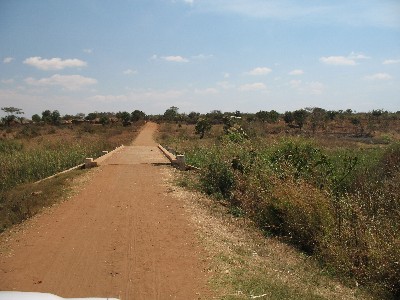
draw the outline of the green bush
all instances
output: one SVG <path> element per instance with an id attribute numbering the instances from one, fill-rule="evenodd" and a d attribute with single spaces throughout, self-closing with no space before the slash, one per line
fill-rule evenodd
<path id="1" fill-rule="evenodd" d="M 200 182 L 204 191 L 210 195 L 214 195 L 219 198 L 230 199 L 232 190 L 235 184 L 235 181 L 233 173 L 229 164 L 223 161 L 216 160 L 210 162 L 202 172 L 200 178 Z"/>

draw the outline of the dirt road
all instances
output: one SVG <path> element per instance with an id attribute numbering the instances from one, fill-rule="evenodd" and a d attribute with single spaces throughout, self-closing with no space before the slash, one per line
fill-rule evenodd
<path id="1" fill-rule="evenodd" d="M 203 259 L 205 255 L 189 222 L 181 203 L 169 193 L 169 187 L 164 183 L 163 176 L 168 168 L 167 161 L 157 148 L 152 136 L 157 127 L 155 123 L 147 123 L 132 145 L 124 148 L 104 161 L 102 165 L 94 170 L 85 188 L 72 198 L 50 209 L 24 224 L 19 231 L 3 236 L 0 257 L 0 290 L 8 290 L 49 292 L 64 297 L 115 297 L 126 300 L 131 299 L 207 299 L 207 266 Z"/>

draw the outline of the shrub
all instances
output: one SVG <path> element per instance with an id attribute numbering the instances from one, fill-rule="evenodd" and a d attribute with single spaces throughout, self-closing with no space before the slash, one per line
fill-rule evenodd
<path id="1" fill-rule="evenodd" d="M 284 140 L 279 144 L 270 156 L 270 160 L 277 173 L 282 176 L 293 175 L 295 179 L 303 178 L 304 179 L 314 183 L 317 187 L 322 187 L 328 183 L 327 177 L 332 171 L 332 167 L 326 155 L 318 148 L 308 141 L 298 140 Z"/>
<path id="2" fill-rule="evenodd" d="M 327 233 L 332 230 L 334 222 L 333 211 L 329 197 L 318 189 L 303 181 L 298 181 L 288 178 L 283 181 L 281 180 L 275 180 L 273 187 L 272 196 L 268 204 L 269 209 L 280 217 L 274 219 L 280 222 L 273 224 L 278 230 L 279 234 L 289 238 L 290 242 L 296 245 L 301 249 L 309 253 L 314 253 L 319 249 L 321 242 Z"/>
<path id="3" fill-rule="evenodd" d="M 230 199 L 231 193 L 235 183 L 234 176 L 230 166 L 228 163 L 215 159 L 209 163 L 203 171 L 200 177 L 200 182 L 204 191 L 210 195 L 214 195 L 219 198 Z"/>

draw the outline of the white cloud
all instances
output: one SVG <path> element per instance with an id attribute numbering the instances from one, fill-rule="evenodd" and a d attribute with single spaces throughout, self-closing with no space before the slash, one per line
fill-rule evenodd
<path id="1" fill-rule="evenodd" d="M 388 75 L 390 74 L 384 73 L 375 73 L 377 74 L 368 75 L 364 77 L 364 79 L 369 80 L 388 80 L 392 79 L 392 76 Z"/>
<path id="2" fill-rule="evenodd" d="M 314 95 L 319 95 L 323 93 L 325 88 L 325 87 L 322 83 L 315 81 L 316 82 L 312 82 L 308 83 L 307 88 L 310 93 Z"/>
<path id="3" fill-rule="evenodd" d="M 0 81 L 4 84 L 10 84 L 14 83 L 14 79 L 5 79 Z"/>
<path id="4" fill-rule="evenodd" d="M 252 70 L 245 73 L 245 74 L 255 76 L 264 75 L 268 74 L 273 71 L 269 68 L 265 67 L 257 67 Z"/>
<path id="5" fill-rule="evenodd" d="M 392 64 L 396 64 L 400 63 L 400 59 L 386 59 L 388 60 L 384 60 L 383 63 L 385 65 Z"/>
<path id="6" fill-rule="evenodd" d="M 289 75 L 303 75 L 304 73 L 304 71 L 300 69 L 296 69 L 291 71 L 290 70 Z"/>
<path id="7" fill-rule="evenodd" d="M 83 49 L 83 53 L 84 52 L 88 54 L 92 54 L 93 53 L 93 49 L 85 48 L 87 49 Z"/>
<path id="8" fill-rule="evenodd" d="M 331 56 L 327 57 L 322 57 L 319 59 L 322 63 L 330 65 L 335 65 L 352 66 L 356 65 L 356 64 L 355 60 L 347 57 L 341 56 Z"/>
<path id="9" fill-rule="evenodd" d="M 351 66 L 357 65 L 357 60 L 371 59 L 369 58 L 372 58 L 362 53 L 358 53 L 352 52 L 347 56 L 334 56 L 322 57 L 318 60 L 323 63 L 330 65 L 334 65 Z"/>
<path id="10" fill-rule="evenodd" d="M 36 79 L 31 77 L 25 79 L 25 83 L 36 86 L 60 86 L 68 90 L 79 90 L 85 86 L 97 84 L 97 80 L 92 78 L 86 77 L 79 75 L 64 75 L 56 74 L 52 76 L 47 78 Z"/>
<path id="11" fill-rule="evenodd" d="M 226 72 L 223 74 L 224 78 L 228 79 L 226 78 L 230 78 L 230 73 Z"/>
<path id="12" fill-rule="evenodd" d="M 164 59 L 166 61 L 172 62 L 185 63 L 189 62 L 189 60 L 188 59 L 181 56 L 165 56 L 161 58 Z M 155 58 L 157 58 L 156 56 Z"/>
<path id="13" fill-rule="evenodd" d="M 201 60 L 205 60 L 210 59 L 214 57 L 212 54 L 199 54 L 191 57 L 193 58 L 191 59 Z"/>
<path id="14" fill-rule="evenodd" d="M 289 83 L 292 88 L 299 88 L 302 83 L 302 80 L 291 80 Z"/>
<path id="15" fill-rule="evenodd" d="M 125 94 L 113 95 L 114 94 L 103 95 L 99 94 L 88 98 L 89 101 L 106 103 L 125 102 L 131 101 L 136 102 L 145 103 L 157 101 L 158 104 L 160 102 L 158 101 L 174 100 L 178 99 L 183 96 L 187 92 L 184 90 L 156 90 L 152 89 L 146 90 L 141 90 L 143 89 L 137 90 L 135 89 Z"/>
<path id="16" fill-rule="evenodd" d="M 301 5 L 294 1 L 282 1 L 284 0 L 276 1 L 250 0 L 243 1 L 231 0 L 221 0 L 217 1 L 213 0 L 205 0 L 197 2 L 202 10 L 225 13 L 231 13 L 253 17 L 260 18 L 275 18 L 284 20 L 288 20 L 288 19 L 307 16 L 313 13 L 316 13 L 324 8 L 314 7 L 308 7 L 305 5 Z"/>
<path id="17" fill-rule="evenodd" d="M 276 19 L 288 22 L 294 21 L 321 24 L 344 24 L 357 27 L 364 26 L 370 27 L 371 26 L 395 28 L 399 28 L 400 24 L 398 16 L 399 8 L 398 1 L 383 1 L 371 3 L 371 1 L 353 1 L 351 10 L 348 5 L 343 5 L 342 1 L 307 1 L 285 0 L 217 0 L 202 0 L 197 2 L 193 6 L 201 12 L 206 12 L 243 15 L 248 17 L 259 18 Z"/>
<path id="18" fill-rule="evenodd" d="M 12 57 L 6 57 L 3 59 L 3 63 L 6 64 L 10 63 L 15 59 Z"/>
<path id="19" fill-rule="evenodd" d="M 208 88 L 204 89 L 195 89 L 195 93 L 198 94 L 206 95 L 213 94 L 217 94 L 218 92 L 218 90 L 214 88 Z"/>
<path id="20" fill-rule="evenodd" d="M 120 102 L 124 102 L 128 101 L 128 96 L 123 94 L 121 95 L 96 95 L 89 98 L 90 101 L 98 102 L 111 103 Z"/>
<path id="21" fill-rule="evenodd" d="M 364 53 L 359 53 L 351 52 L 349 56 L 347 57 L 350 59 L 354 59 L 356 60 L 359 59 L 357 60 L 362 59 L 368 59 L 372 58 L 368 56 L 363 54 Z"/>
<path id="22" fill-rule="evenodd" d="M 245 84 L 239 87 L 239 90 L 242 91 L 257 91 L 266 90 L 267 88 L 265 84 L 263 83 L 253 83 L 249 84 Z"/>
<path id="23" fill-rule="evenodd" d="M 303 83 L 303 81 L 301 80 L 290 80 L 289 84 L 291 88 L 297 90 L 299 93 L 304 94 L 319 95 L 323 93 L 325 89 L 325 85 L 317 81 L 307 82 Z"/>
<path id="24" fill-rule="evenodd" d="M 186 3 L 190 5 L 193 5 L 194 4 L 194 0 L 183 0 L 185 4 Z"/>
<path id="25" fill-rule="evenodd" d="M 222 82 L 217 82 L 217 86 L 218 86 L 224 89 L 230 89 L 235 87 L 236 86 L 227 81 L 220 81 Z"/>
<path id="26" fill-rule="evenodd" d="M 137 74 L 137 71 L 136 70 L 128 69 L 124 71 L 123 74 L 128 75 Z"/>
<path id="27" fill-rule="evenodd" d="M 43 59 L 40 57 L 31 57 L 26 59 L 23 63 L 37 68 L 41 70 L 61 70 L 68 67 L 84 67 L 88 64 L 87 63 L 81 60 L 77 59 L 70 59 L 62 60 L 61 58 Z"/>

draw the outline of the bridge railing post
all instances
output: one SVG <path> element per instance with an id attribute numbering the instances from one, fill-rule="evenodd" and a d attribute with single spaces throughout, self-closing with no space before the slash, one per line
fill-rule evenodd
<path id="1" fill-rule="evenodd" d="M 183 155 L 176 155 L 176 162 L 178 166 L 179 169 L 182 170 L 186 170 L 186 165 L 185 156 Z"/>

